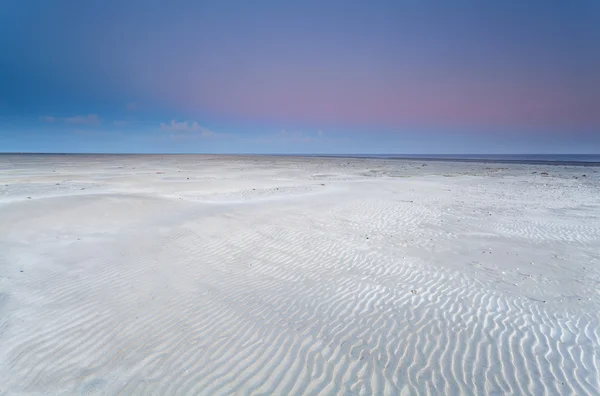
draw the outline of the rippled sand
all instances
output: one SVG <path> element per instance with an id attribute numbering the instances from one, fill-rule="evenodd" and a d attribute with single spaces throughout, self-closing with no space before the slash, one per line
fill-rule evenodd
<path id="1" fill-rule="evenodd" d="M 203 394 L 287 394 L 332 395 L 475 394 L 600 395 L 600 174 L 598 168 L 449 163 L 345 159 L 197 156 L 4 156 L 0 156 L 0 394 Z"/>

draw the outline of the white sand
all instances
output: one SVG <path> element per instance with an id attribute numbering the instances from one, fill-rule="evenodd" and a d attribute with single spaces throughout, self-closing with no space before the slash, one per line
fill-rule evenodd
<path id="1" fill-rule="evenodd" d="M 430 394 L 599 395 L 600 391 L 600 177 L 597 168 L 449 163 L 369 160 L 182 156 L 5 156 L 0 156 L 0 394 L 204 394 L 331 394 Z"/>

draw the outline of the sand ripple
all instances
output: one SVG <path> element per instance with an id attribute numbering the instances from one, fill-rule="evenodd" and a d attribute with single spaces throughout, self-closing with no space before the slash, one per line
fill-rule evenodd
<path id="1" fill-rule="evenodd" d="M 431 253 L 438 249 L 442 258 L 462 237 L 442 224 L 456 220 L 443 207 L 391 193 L 382 199 L 358 185 L 355 199 L 342 201 L 343 193 L 314 196 L 310 205 L 293 199 L 274 206 L 270 203 L 214 205 L 140 196 L 96 196 L 55 204 L 51 199 L 35 234 L 31 232 L 31 219 L 10 214 L 14 228 L 3 232 L 1 264 L 6 268 L 0 302 L 4 315 L 0 322 L 0 394 L 274 394 L 347 395 L 470 394 L 594 395 L 600 392 L 600 320 L 597 312 L 570 309 L 507 292 L 476 279 L 476 273 L 438 265 Z M 585 244 L 598 237 L 597 227 L 561 225 L 557 223 L 492 223 L 486 230 L 506 238 Z M 116 234 L 114 221 L 103 220 L 104 214 L 120 208 L 121 223 Z M 67 219 L 77 225 L 75 215 L 87 219 L 78 226 L 60 226 Z M 24 234 L 38 245 L 33 252 L 22 238 Z M 26 256 L 28 265 L 20 273 L 18 265 Z M 474 215 L 471 230 L 479 224 Z M 135 210 L 144 207 L 144 217 Z M 160 209 L 169 206 L 168 216 Z"/>

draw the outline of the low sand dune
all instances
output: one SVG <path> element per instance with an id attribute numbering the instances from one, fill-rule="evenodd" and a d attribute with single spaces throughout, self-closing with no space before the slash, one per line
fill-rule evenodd
<path id="1" fill-rule="evenodd" d="M 446 163 L 349 159 L 181 156 L 27 156 L 0 156 L 0 394 L 197 394 L 358 395 L 467 394 L 600 395 L 600 173 L 594 168 Z"/>

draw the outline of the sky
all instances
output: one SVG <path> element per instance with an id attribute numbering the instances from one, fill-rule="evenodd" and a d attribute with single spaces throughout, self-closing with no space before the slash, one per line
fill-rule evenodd
<path id="1" fill-rule="evenodd" d="M 0 5 L 0 152 L 255 153 L 387 153 L 391 154 L 530 153 L 600 153 L 600 1 L 596 0 L 453 0 L 345 0 L 161 1 L 1 0 Z"/>

